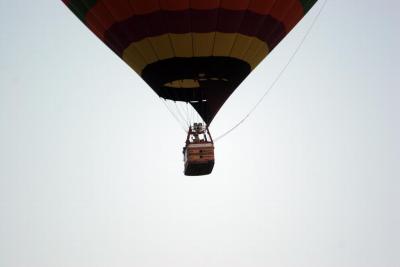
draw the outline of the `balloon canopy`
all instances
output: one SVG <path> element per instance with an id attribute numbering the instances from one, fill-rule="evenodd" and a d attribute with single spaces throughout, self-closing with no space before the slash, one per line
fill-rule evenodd
<path id="1" fill-rule="evenodd" d="M 177 101 L 182 101 L 191 104 L 206 123 L 209 125 L 221 107 L 232 93 L 257 65 L 267 56 L 304 16 L 317 0 L 62 0 L 77 17 L 110 48 L 147 82 L 150 87 L 162 98 Z"/>

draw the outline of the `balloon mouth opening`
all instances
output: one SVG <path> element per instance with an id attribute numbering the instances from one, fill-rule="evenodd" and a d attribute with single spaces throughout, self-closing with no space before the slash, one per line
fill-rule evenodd
<path id="1" fill-rule="evenodd" d="M 225 78 L 213 77 L 207 77 L 203 74 L 200 74 L 198 79 L 187 79 L 173 80 L 175 81 L 168 82 L 163 85 L 164 87 L 189 89 L 200 88 L 202 82 L 217 81 L 229 82 L 229 80 Z"/>
<path id="2" fill-rule="evenodd" d="M 165 87 L 176 88 L 188 88 L 186 89 L 200 88 L 200 84 L 198 80 L 190 79 L 184 79 L 180 80 L 177 80 L 170 82 L 164 84 Z"/>

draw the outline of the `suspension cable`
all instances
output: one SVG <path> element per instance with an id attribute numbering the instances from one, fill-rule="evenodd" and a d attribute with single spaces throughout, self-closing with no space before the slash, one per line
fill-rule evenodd
<path id="1" fill-rule="evenodd" d="M 169 107 L 167 103 L 167 100 L 160 97 L 161 102 L 163 103 L 166 108 L 173 117 L 175 120 L 179 125 L 184 132 L 187 133 L 187 129 L 184 127 L 182 123 L 176 115 Z"/>
<path id="2" fill-rule="evenodd" d="M 290 65 L 302 47 L 306 40 L 308 36 L 309 36 L 317 21 L 325 7 L 328 0 L 325 0 L 317 14 L 313 20 L 310 26 L 301 40 L 299 44 L 284 66 L 275 79 L 258 101 L 242 119 L 232 127 L 228 130 L 213 140 L 216 142 L 220 140 L 232 132 L 247 120 L 250 116 L 258 107 L 263 101 L 265 98 L 280 80 L 283 75 Z"/>

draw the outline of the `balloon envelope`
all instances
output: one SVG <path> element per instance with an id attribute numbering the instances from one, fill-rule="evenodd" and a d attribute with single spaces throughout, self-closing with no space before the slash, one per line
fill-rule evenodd
<path id="1" fill-rule="evenodd" d="M 62 0 L 66 5 L 109 47 L 140 75 L 159 96 L 166 99 L 190 103 L 197 111 L 206 123 L 210 124 L 217 112 L 232 93 L 257 65 L 268 55 L 302 18 L 317 0 Z"/>

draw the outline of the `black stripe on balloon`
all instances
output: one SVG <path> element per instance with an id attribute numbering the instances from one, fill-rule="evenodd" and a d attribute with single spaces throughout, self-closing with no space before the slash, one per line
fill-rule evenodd
<path id="1" fill-rule="evenodd" d="M 211 10 L 162 11 L 160 11 L 144 15 L 135 15 L 121 22 L 115 24 L 105 32 L 105 43 L 110 46 L 114 47 L 118 46 L 122 48 L 117 52 L 121 57 L 124 50 L 133 42 L 137 42 L 147 37 L 154 37 L 169 33 L 182 34 L 193 32 L 196 33 L 205 33 L 217 31 L 224 33 L 239 33 L 248 36 L 256 37 L 268 44 L 269 48 L 273 49 L 287 33 L 283 23 L 269 15 L 258 14 L 248 10 L 240 11 L 221 9 L 215 9 Z M 189 12 L 190 16 L 191 25 L 182 22 L 188 17 Z M 272 27 L 277 27 L 272 34 L 265 34 Z M 168 25 L 165 25 L 165 17 L 168 17 Z M 244 16 L 245 22 L 238 26 Z M 215 26 L 217 19 L 219 21 L 217 29 Z M 118 45 L 114 44 L 116 37 L 118 40 Z"/>
<path id="2" fill-rule="evenodd" d="M 67 0 L 69 1 L 64 1 L 67 5 L 67 6 L 71 7 L 71 8 L 76 16 L 82 21 L 84 21 L 87 14 L 92 7 L 96 4 L 97 0 Z"/>
<path id="3" fill-rule="evenodd" d="M 317 1 L 318 0 L 300 0 L 302 7 L 303 5 L 304 13 L 307 13 L 313 6 Z"/>
<path id="4" fill-rule="evenodd" d="M 238 59 L 227 57 L 204 57 L 182 58 L 175 57 L 175 58 L 168 59 L 155 62 L 146 66 L 142 73 L 142 77 L 157 94 L 163 98 L 178 101 L 190 102 L 206 123 L 210 124 L 214 117 L 225 102 L 233 92 L 248 75 L 251 70 L 251 66 L 246 62 Z M 184 80 L 187 79 L 199 81 L 199 88 L 177 88 L 165 86 L 166 84 L 175 81 Z"/>

